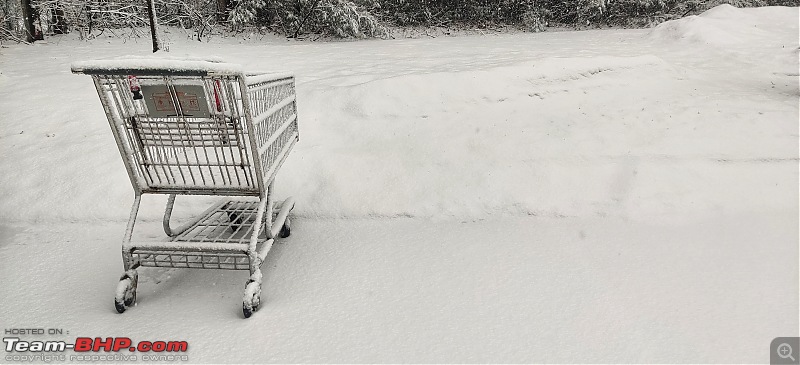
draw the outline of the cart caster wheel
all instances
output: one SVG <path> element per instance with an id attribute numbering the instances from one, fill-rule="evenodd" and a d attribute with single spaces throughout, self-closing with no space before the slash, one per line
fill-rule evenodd
<path id="1" fill-rule="evenodd" d="M 247 307 L 247 305 L 243 303 L 242 311 L 245 319 L 251 317 L 253 313 L 253 309 Z"/>
<path id="2" fill-rule="evenodd" d="M 290 236 L 291 232 L 291 226 L 290 219 L 287 217 L 279 233 L 279 237 L 281 238 L 285 238 Z"/>
<path id="3" fill-rule="evenodd" d="M 243 218 L 239 213 L 235 212 L 228 212 L 229 221 L 231 222 L 231 228 L 234 232 L 239 229 L 239 228 L 242 224 L 244 219 Z"/>
<path id="4" fill-rule="evenodd" d="M 244 296 L 242 310 L 244 318 L 248 318 L 252 316 L 253 312 L 257 311 L 260 304 L 260 284 L 251 280 L 246 286 L 245 294 Z"/>
<path id="5" fill-rule="evenodd" d="M 124 274 L 123 274 L 117 286 L 114 304 L 118 313 L 123 313 L 126 309 L 134 304 L 136 300 L 136 293 L 138 282 L 138 273 L 134 270 L 129 270 Z"/>

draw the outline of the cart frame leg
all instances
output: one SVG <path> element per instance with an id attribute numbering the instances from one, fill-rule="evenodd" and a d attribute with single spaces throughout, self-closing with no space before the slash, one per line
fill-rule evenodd
<path id="1" fill-rule="evenodd" d="M 122 246 L 122 253 L 123 265 L 125 272 L 120 278 L 117 287 L 114 303 L 118 313 L 123 313 L 127 308 L 135 303 L 138 283 L 138 274 L 136 270 L 140 263 L 134 259 L 131 250 L 130 243 L 141 200 L 141 194 L 137 193 L 133 202 Z"/>
<path id="2" fill-rule="evenodd" d="M 140 265 L 133 259 L 133 255 L 131 253 L 130 243 L 136 220 L 139 208 L 140 208 L 141 196 L 140 194 L 136 194 L 131 210 L 122 246 L 122 254 L 124 270 L 127 272 L 129 270 L 135 269 Z"/>
<path id="3" fill-rule="evenodd" d="M 162 224 L 165 234 L 169 237 L 175 237 L 186 231 L 202 219 L 208 213 L 218 208 L 222 205 L 226 204 L 226 202 L 219 204 L 215 204 L 210 207 L 204 212 L 199 215 L 194 219 L 188 221 L 175 229 L 172 228 L 170 222 L 176 196 L 176 194 L 170 194 L 167 201 L 164 215 L 162 220 Z"/>
<path id="4" fill-rule="evenodd" d="M 261 197 L 259 203 L 253 230 L 248 248 L 248 254 L 250 265 L 250 276 L 245 286 L 245 290 L 243 298 L 243 313 L 245 318 L 249 318 L 253 312 L 257 310 L 261 299 L 261 289 L 263 276 L 260 267 L 265 260 L 277 236 L 288 219 L 288 214 L 294 206 L 294 202 L 292 198 L 288 198 L 284 201 L 276 218 L 273 221 L 273 209 L 275 205 L 273 197 L 274 183 L 274 179 L 269 185 L 266 195 Z M 263 229 L 268 241 L 263 243 L 262 247 L 258 249 L 258 237 Z"/>

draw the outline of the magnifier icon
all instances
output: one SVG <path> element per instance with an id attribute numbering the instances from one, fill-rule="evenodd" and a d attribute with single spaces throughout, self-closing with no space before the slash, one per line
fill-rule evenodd
<path id="1" fill-rule="evenodd" d="M 791 346 L 787 343 L 781 343 L 777 348 L 777 353 L 780 358 L 785 359 L 791 359 L 792 361 L 796 361 L 794 357 L 792 355 L 793 350 Z"/>

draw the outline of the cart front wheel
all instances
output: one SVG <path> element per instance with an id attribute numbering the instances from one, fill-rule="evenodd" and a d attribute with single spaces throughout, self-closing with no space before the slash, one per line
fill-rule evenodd
<path id="1" fill-rule="evenodd" d="M 253 281 L 249 281 L 246 286 L 245 292 L 243 300 L 243 305 L 242 309 L 244 317 L 248 318 L 252 316 L 253 312 L 257 311 L 260 304 L 260 296 L 261 292 L 260 283 Z"/>
<path id="2" fill-rule="evenodd" d="M 236 232 L 242 224 L 244 219 L 241 214 L 235 211 L 232 211 L 227 213 L 231 226 L 230 226 L 232 231 Z"/>
<path id="3" fill-rule="evenodd" d="M 244 318 L 249 318 L 252 316 L 253 312 L 253 308 L 248 308 L 247 304 L 245 303 L 243 303 L 242 311 L 243 313 Z"/>
<path id="4" fill-rule="evenodd" d="M 114 303 L 116 309 L 118 313 L 123 313 L 126 309 L 134 304 L 136 300 L 136 291 L 138 283 L 138 273 L 134 270 L 128 270 L 120 279 L 117 286 Z"/>
<path id="5" fill-rule="evenodd" d="M 285 238 L 290 236 L 291 232 L 291 226 L 290 219 L 287 217 L 279 233 L 279 237 L 281 238 Z"/>

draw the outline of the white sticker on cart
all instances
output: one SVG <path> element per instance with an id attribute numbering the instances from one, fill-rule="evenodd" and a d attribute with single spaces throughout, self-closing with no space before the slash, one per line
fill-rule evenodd
<path id="1" fill-rule="evenodd" d="M 175 94 L 172 94 L 165 85 L 142 85 L 142 91 L 149 115 L 152 117 L 173 117 L 178 115 L 180 110 L 183 116 L 189 117 L 208 118 L 210 115 L 203 86 L 199 85 L 174 85 Z M 175 106 L 174 102 L 176 99 L 179 103 L 180 109 Z"/>

